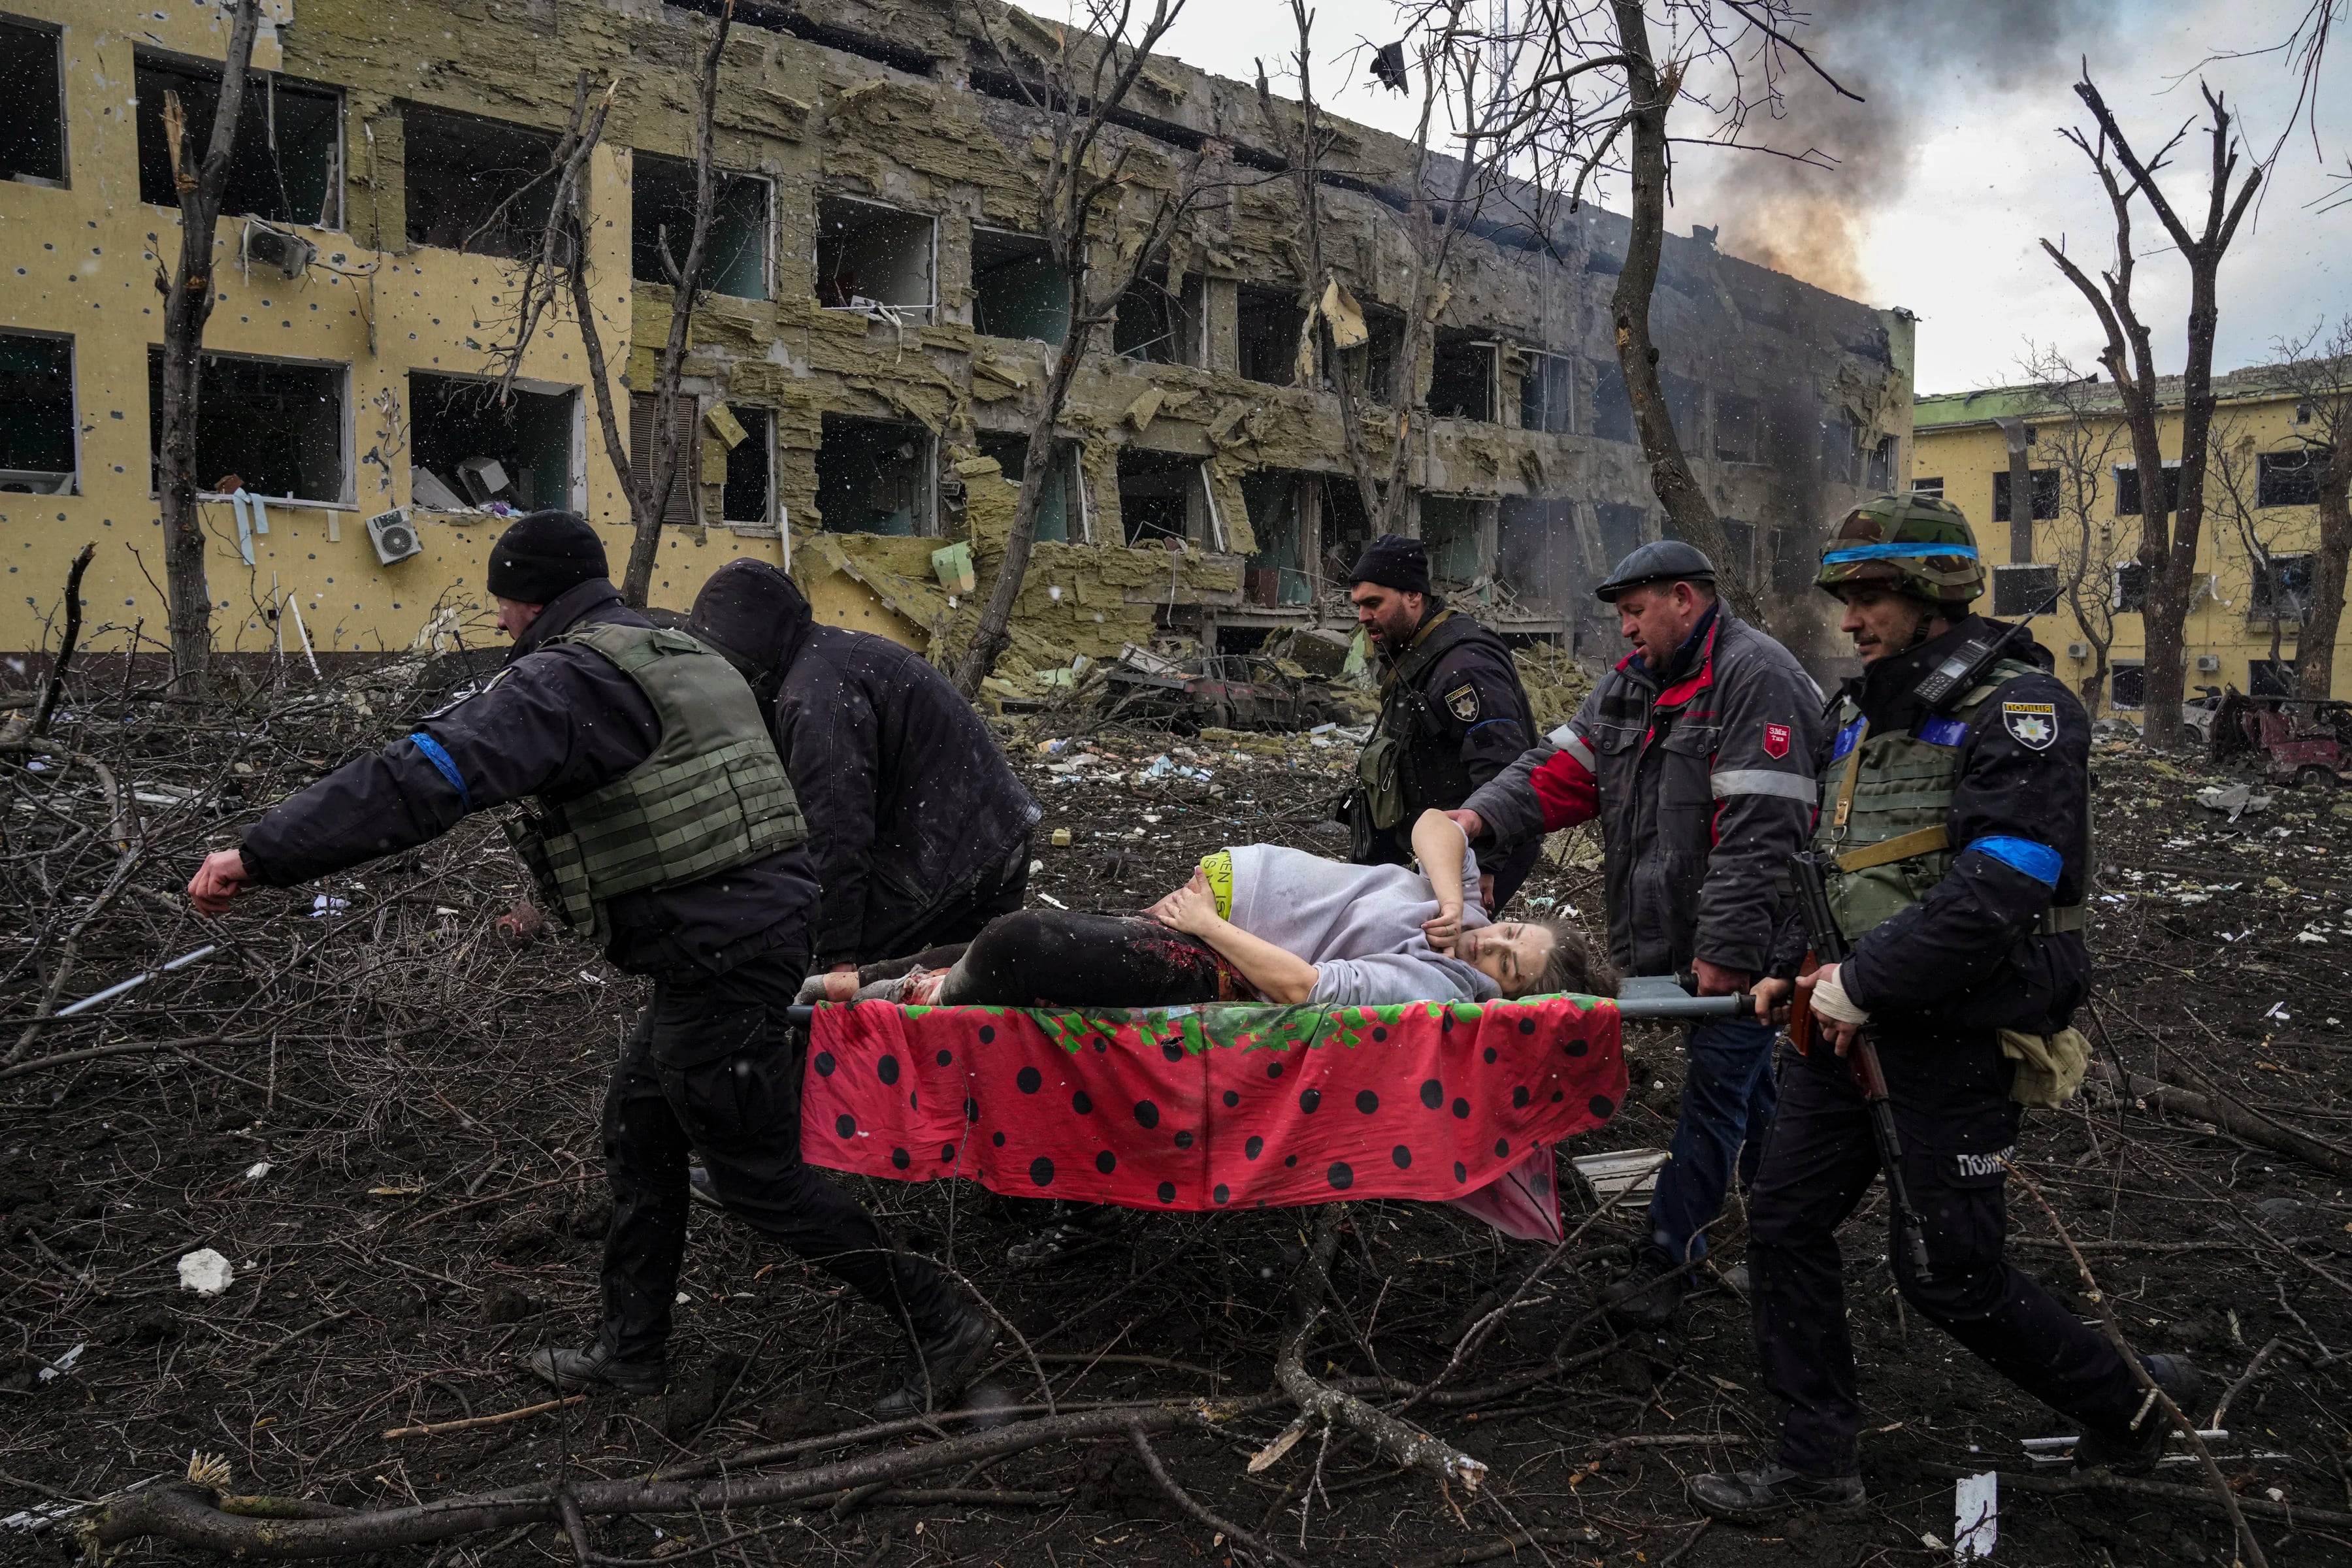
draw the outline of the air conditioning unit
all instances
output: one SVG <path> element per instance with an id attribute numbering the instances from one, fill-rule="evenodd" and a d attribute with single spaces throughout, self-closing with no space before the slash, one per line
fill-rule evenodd
<path id="1" fill-rule="evenodd" d="M 244 233 L 244 250 L 247 263 L 275 268 L 289 279 L 300 278 L 318 253 L 316 246 L 299 235 L 270 227 L 257 222 L 248 222 Z"/>
<path id="2" fill-rule="evenodd" d="M 2216 673 L 2221 668 L 2221 659 L 2218 655 L 2199 655 L 2196 661 L 2196 668 L 2201 673 Z"/>
<path id="3" fill-rule="evenodd" d="M 411 523 L 405 509 L 395 509 L 367 518 L 365 527 L 381 563 L 389 565 L 421 553 L 422 546 L 415 529 Z"/>
<path id="4" fill-rule="evenodd" d="M 2086 642 L 2076 641 L 2067 644 L 2067 653 L 2070 659 L 2079 662 L 2088 658 L 2090 651 L 2089 646 Z"/>

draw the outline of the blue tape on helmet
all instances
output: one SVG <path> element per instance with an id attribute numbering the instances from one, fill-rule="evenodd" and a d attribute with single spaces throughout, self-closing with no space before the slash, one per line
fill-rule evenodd
<path id="1" fill-rule="evenodd" d="M 2055 848 L 2039 842 L 2018 837 L 1995 836 L 1978 838 L 1968 847 L 1969 850 L 1979 852 L 2053 889 L 2057 884 L 2063 863 L 2062 856 Z"/>
<path id="2" fill-rule="evenodd" d="M 1899 542 L 1848 547 L 1826 552 L 1822 558 L 1823 564 L 1835 564 L 1856 561 L 1902 557 L 1956 557 L 1975 559 L 1979 551 L 1972 545 Z"/>

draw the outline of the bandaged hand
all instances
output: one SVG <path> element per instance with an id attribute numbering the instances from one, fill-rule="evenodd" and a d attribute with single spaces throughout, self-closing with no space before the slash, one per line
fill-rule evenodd
<path id="1" fill-rule="evenodd" d="M 1818 1015 L 1832 1021 L 1859 1027 L 1869 1023 L 1869 1014 L 1852 1001 L 1843 985 L 1838 965 L 1829 965 L 1817 972 L 1811 999 L 1811 1009 Z"/>
<path id="2" fill-rule="evenodd" d="M 1171 928 L 1187 934 L 1201 935 L 1222 922 L 1205 873 L 1197 868 L 1189 882 L 1163 898 L 1149 909 L 1148 915 Z"/>
<path id="3" fill-rule="evenodd" d="M 1451 952 L 1463 929 L 1463 906 L 1460 902 L 1440 903 L 1436 916 L 1422 923 L 1421 929 L 1430 946 L 1439 952 Z"/>

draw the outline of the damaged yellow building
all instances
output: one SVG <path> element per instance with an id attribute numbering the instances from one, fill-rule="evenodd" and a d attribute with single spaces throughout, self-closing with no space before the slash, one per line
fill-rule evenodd
<path id="1" fill-rule="evenodd" d="M 689 214 L 695 73 L 712 10 L 625 0 L 268 0 L 215 255 L 199 454 L 206 500 L 217 637 L 228 650 L 398 648 L 473 608 L 501 508 L 576 507 L 625 554 L 628 514 L 595 410 L 577 327 L 560 321 L 530 344 L 510 402 L 489 395 L 494 347 L 509 340 L 533 193 L 582 72 L 620 87 L 589 190 L 588 268 L 621 402 L 644 390 L 669 318 L 656 237 Z M 1034 87 L 1058 34 L 1024 15 L 886 0 L 739 1 L 720 78 L 715 292 L 695 319 L 687 374 L 700 466 L 673 499 L 653 595 L 682 606 L 717 564 L 746 552 L 789 563 L 825 617 L 935 649 L 961 641 L 976 607 L 931 555 L 967 541 L 984 592 L 1003 540 L 1034 402 L 1069 319 L 1065 283 L 1032 232 L 1045 146 Z M 1146 183 L 1203 146 L 1217 189 L 1076 376 L 1006 675 L 1138 644 L 1183 651 L 1248 648 L 1272 630 L 1340 615 L 1340 574 L 1367 533 L 1330 393 L 1297 350 L 1307 301 L 1296 189 L 1276 150 L 1290 141 L 1249 88 L 1164 58 L 1148 68 L 1117 130 Z M 152 460 L 163 268 L 178 254 L 163 95 L 208 126 L 228 28 L 215 4 L 0 0 L 0 259 L 14 274 L 0 321 L 0 546 L 9 577 L 0 648 L 37 649 L 51 634 L 68 559 L 87 541 L 100 545 L 83 595 L 97 647 L 160 647 L 166 619 Z M 1411 519 L 1451 588 L 1507 632 L 1573 634 L 1597 574 L 1658 528 L 1607 321 L 1626 225 L 1591 207 L 1539 234 L 1506 216 L 1474 218 L 1421 363 L 1394 363 L 1412 253 L 1402 219 L 1413 149 L 1341 121 L 1325 188 L 1328 265 L 1367 313 L 1366 372 L 1382 403 L 1426 404 L 1410 428 Z M 1757 579 L 1800 596 L 1824 520 L 1909 468 L 1911 323 L 1717 253 L 1707 230 L 1669 239 L 1654 312 L 1670 404 L 1694 464 Z M 1364 424 L 1384 444 L 1396 418 L 1374 407 Z"/>

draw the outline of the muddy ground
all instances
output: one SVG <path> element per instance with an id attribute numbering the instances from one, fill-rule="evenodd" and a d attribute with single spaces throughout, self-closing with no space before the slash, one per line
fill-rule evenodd
<path id="1" fill-rule="evenodd" d="M 503 944 L 489 929 L 521 881 L 490 824 L 325 888 L 260 896 L 215 928 L 176 897 L 203 847 L 425 700 L 394 681 L 317 693 L 302 679 L 233 710 L 170 710 L 92 679 L 50 747 L 5 758 L 7 840 L 0 873 L 0 1502 L 47 1516 L 0 1524 L 0 1561 L 60 1562 L 79 1551 L 71 1501 L 107 1498 L 216 1456 L 226 1493 L 276 1493 L 364 1510 L 569 1477 L 625 1477 L 802 1442 L 772 1468 L 907 1448 L 914 1436 L 831 1445 L 888 1384 L 890 1336 L 825 1279 L 712 1211 L 698 1210 L 666 1397 L 598 1396 L 515 1420 L 415 1436 L 386 1435 L 541 1404 L 519 1364 L 534 1345 L 581 1342 L 593 1327 L 603 1202 L 594 1137 L 602 1083 L 639 990 L 581 946 Z M 2352 943 L 2351 807 L 2305 789 L 2232 823 L 2194 803 L 2209 770 L 2113 740 L 2097 753 L 2101 1075 L 2070 1110 L 2032 1115 L 2020 1155 L 2143 1347 L 2185 1349 L 2226 1381 L 2261 1359 L 2213 1446 L 2273 1563 L 2350 1563 L 2352 1333 L 2352 1033 L 2342 966 Z M 1585 1310 L 1622 1261 L 1629 1225 L 1595 1222 L 1560 1287 L 1514 1317 L 1417 1417 L 1492 1467 L 1475 1497 L 1398 1471 L 1354 1439 L 1311 1436 L 1259 1475 L 1243 1465 L 1294 1413 L 1265 1400 L 1213 1431 L 1154 1438 L 1170 1476 L 1200 1507 L 1307 1563 L 1423 1564 L 1491 1560 L 1716 1568 L 1949 1561 L 1957 1468 L 2032 1472 L 2020 1441 L 2066 1430 L 1895 1304 L 1876 1198 L 1847 1230 L 1849 1297 L 1870 1414 L 1864 1512 L 1751 1530 L 1703 1526 L 1683 1477 L 1759 1456 L 1769 1429 L 1741 1297 L 1718 1277 L 1669 1335 L 1617 1339 Z M 979 1396 L 1071 1410 L 1114 1400 L 1264 1395 L 1308 1218 L 1299 1212 L 1153 1217 L 1064 1265 L 1020 1274 L 1004 1257 L 1043 1211 L 966 1186 L 856 1184 L 869 1205 L 961 1272 L 1022 1331 Z M 1250 1555 L 1172 1501 L 1128 1441 L 1061 1443 L 888 1489 L 717 1518 L 592 1523 L 593 1551 L 640 1560 L 906 1565 L 1237 1562 Z M 1344 741 L 1103 731 L 1050 760 L 1037 742 L 1080 726 L 1043 719 L 1005 731 L 1046 810 L 1031 901 L 1119 910 L 1148 903 L 1215 846 L 1259 840 L 1343 851 L 1324 816 L 1353 758 Z M 1436 1376 L 1486 1293 L 1536 1255 L 1450 1210 L 1382 1202 L 1354 1205 L 1308 1364 L 1326 1377 Z M 2204 1501 L 2095 1489 L 2044 1496 L 2006 1482 L 1996 1562 L 2023 1563 L 2230 1563 L 2231 1530 Z M 1664 1145 L 1679 1088 L 1674 1037 L 1651 1030 L 1629 1038 L 1633 1091 L 1613 1122 L 1568 1152 Z M 2233 1098 L 2241 1119 L 2304 1136 L 2305 1160 L 2141 1100 L 2116 1069 Z M 378 1554 L 399 1564 L 574 1561 L 562 1531 L 543 1525 Z M 228 950 L 89 1015 L 27 1028 L 37 1011 L 224 938 Z M 2011 1183 L 2017 1259 L 2090 1312 L 2049 1218 Z M 1598 863 L 1573 842 L 1522 893 L 1598 918 Z M 176 1260 L 209 1247 L 236 1273 L 211 1300 L 180 1288 Z M 119 1562 L 194 1562 L 205 1552 L 153 1539 L 120 1548 Z M 137 832 L 113 821 L 96 760 L 140 815 Z M 1745 1231 L 1736 1205 L 1716 1259 L 1736 1263 Z M 1210 778 L 1139 778 L 1161 754 Z M 2158 1481 L 2200 1489 L 2193 1467 L 2168 1463 Z"/>

